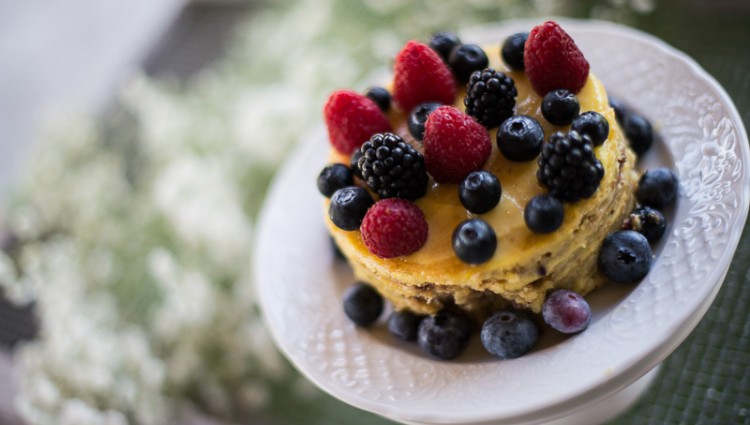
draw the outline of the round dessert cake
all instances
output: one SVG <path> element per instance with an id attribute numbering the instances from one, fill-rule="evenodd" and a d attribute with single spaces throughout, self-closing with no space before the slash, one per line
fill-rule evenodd
<path id="1" fill-rule="evenodd" d="M 564 221 L 558 230 L 548 234 L 533 233 L 524 222 L 524 207 L 533 197 L 547 191 L 537 182 L 537 161 L 514 162 L 505 158 L 493 142 L 491 157 L 482 168 L 495 174 L 502 184 L 502 198 L 493 210 L 481 215 L 470 213 L 460 202 L 458 185 L 430 182 L 425 196 L 415 201 L 424 213 L 429 229 L 427 240 L 422 248 L 407 256 L 385 259 L 372 254 L 364 244 L 359 231 L 344 231 L 333 224 L 326 213 L 326 223 L 339 248 L 349 261 L 357 278 L 373 285 L 398 309 L 405 308 L 419 313 L 434 314 L 447 305 L 456 305 L 476 317 L 483 317 L 509 303 L 539 313 L 546 294 L 553 288 L 566 288 L 585 295 L 607 280 L 597 269 L 597 256 L 602 241 L 608 233 L 619 228 L 634 206 L 634 191 L 637 184 L 635 157 L 615 120 L 614 111 L 609 105 L 604 86 L 592 73 L 578 96 L 581 112 L 594 111 L 603 115 L 610 124 L 609 138 L 594 150 L 605 170 L 599 188 L 591 198 L 564 205 Z M 478 215 L 493 227 L 499 244 L 491 259 L 479 265 L 468 265 L 456 257 L 452 249 L 452 233 L 460 222 Z M 518 71 L 505 71 L 514 80 L 517 90 L 516 113 L 533 117 L 544 127 L 546 141 L 553 132 L 568 130 L 570 126 L 554 126 L 542 118 L 540 107 L 542 98 L 531 88 L 525 73 Z M 412 138 L 407 130 L 405 113 L 393 109 L 387 116 L 397 134 L 421 152 L 424 146 Z M 331 162 L 349 164 L 349 157 L 332 150 Z M 463 109 L 464 90 L 458 93 L 456 107 Z M 505 68 L 497 57 L 490 66 L 501 71 Z M 492 141 L 496 139 L 497 127 L 490 130 Z M 496 52 L 499 47 L 485 49 Z"/>

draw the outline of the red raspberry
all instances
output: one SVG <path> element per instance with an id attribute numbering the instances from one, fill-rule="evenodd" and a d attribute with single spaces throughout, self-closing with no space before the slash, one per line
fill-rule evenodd
<path id="1" fill-rule="evenodd" d="M 427 240 L 428 226 L 424 215 L 418 206 L 404 199 L 398 198 L 387 198 L 379 201 L 372 206 L 365 215 L 360 228 L 363 240 L 370 252 L 381 258 L 392 258 L 410 254 L 421 248 Z"/>
<path id="2" fill-rule="evenodd" d="M 394 66 L 394 76 L 393 97 L 404 112 L 409 112 L 418 105 L 427 102 L 436 102 L 444 104 L 453 104 L 456 94 L 456 83 L 450 70 L 437 53 L 425 44 L 413 40 L 408 42 L 396 56 Z"/>
<path id="3" fill-rule="evenodd" d="M 578 93 L 586 82 L 589 72 L 589 64 L 570 36 L 555 21 L 548 21 L 532 29 L 525 44 L 524 53 L 525 72 L 535 91 L 542 96 L 555 89 L 566 89 L 573 93 Z"/>
<path id="4" fill-rule="evenodd" d="M 347 90 L 340 90 L 331 94 L 324 108 L 324 118 L 328 131 L 330 143 L 340 153 L 348 155 L 357 149 L 373 135 L 377 133 L 391 132 L 391 125 L 387 118 L 375 103 L 370 99 L 358 93 Z"/>
<path id="5" fill-rule="evenodd" d="M 486 129 L 471 117 L 452 106 L 442 106 L 430 114 L 425 124 L 424 145 L 424 155 L 425 167 L 435 180 L 440 183 L 459 183 L 469 173 L 482 167 L 490 155 L 492 147 L 490 137 Z"/>

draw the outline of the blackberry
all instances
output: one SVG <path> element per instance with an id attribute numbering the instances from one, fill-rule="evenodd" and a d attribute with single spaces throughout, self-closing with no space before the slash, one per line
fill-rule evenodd
<path id="1" fill-rule="evenodd" d="M 368 187 L 379 195 L 381 199 L 397 197 L 409 200 L 414 200 L 425 195 L 428 177 L 425 169 L 423 156 L 400 137 L 391 133 L 379 133 L 372 136 L 370 140 L 364 143 L 361 148 L 362 155 L 358 161 L 358 168 Z"/>
<path id="2" fill-rule="evenodd" d="M 588 136 L 582 135 L 574 130 L 567 133 L 556 132 L 551 135 L 549 141 L 544 146 L 538 160 L 537 178 L 540 184 L 549 189 L 551 195 L 568 202 L 573 203 L 581 199 L 591 197 L 597 189 L 604 174 L 604 170 L 601 163 L 595 156 L 592 143 Z"/>
<path id="3" fill-rule="evenodd" d="M 350 158 L 350 169 L 352 174 L 356 177 L 362 179 L 362 175 L 358 165 L 359 159 L 362 155 L 361 149 L 355 149 L 352 154 Z"/>
<path id="4" fill-rule="evenodd" d="M 467 114 L 473 117 L 480 123 L 487 128 L 497 127 L 513 114 L 517 92 L 514 81 L 506 75 L 491 68 L 487 68 L 481 71 L 477 71 L 472 74 L 467 85 L 467 92 L 464 102 Z"/>

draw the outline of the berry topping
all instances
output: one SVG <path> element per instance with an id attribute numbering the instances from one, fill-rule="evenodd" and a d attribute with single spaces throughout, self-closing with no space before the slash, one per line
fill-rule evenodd
<path id="1" fill-rule="evenodd" d="M 399 311 L 395 311 L 388 317 L 388 329 L 392 335 L 401 340 L 408 341 L 415 341 L 417 338 L 418 329 L 419 325 L 422 320 L 422 317 L 407 310 L 403 310 Z"/>
<path id="2" fill-rule="evenodd" d="M 450 70 L 437 53 L 424 44 L 410 40 L 396 56 L 394 66 L 394 76 L 393 97 L 403 111 L 409 111 L 419 104 L 432 101 L 444 104 L 453 104 L 456 93 L 455 81 Z"/>
<path id="3" fill-rule="evenodd" d="M 571 37 L 554 21 L 548 21 L 532 29 L 526 42 L 524 52 L 524 59 L 525 71 L 530 82 L 535 91 L 542 96 L 555 89 L 566 89 L 573 93 L 578 93 L 584 85 L 588 77 L 589 71 L 589 65 Z"/>
<path id="4" fill-rule="evenodd" d="M 544 131 L 541 125 L 534 118 L 524 115 L 515 115 L 505 120 L 501 125 L 497 134 L 497 145 L 502 154 L 508 159 L 512 161 L 522 162 L 529 161 L 537 157 L 541 151 L 542 145 L 544 141 Z"/>
<path id="5" fill-rule="evenodd" d="M 609 234 L 605 239 L 600 249 L 598 260 L 598 269 L 610 280 L 617 283 L 634 283 L 647 275 L 652 265 L 653 257 L 648 241 L 644 235 L 631 230 L 624 230 Z"/>
<path id="6" fill-rule="evenodd" d="M 419 105 L 412 110 L 409 116 L 407 124 L 410 135 L 417 141 L 422 141 L 424 137 L 425 127 L 425 123 L 430 114 L 436 109 L 442 105 L 436 102 L 428 102 Z"/>
<path id="7" fill-rule="evenodd" d="M 524 314 L 520 312 L 512 310 L 503 310 L 494 314 L 484 322 L 481 330 L 480 337 L 483 345 L 488 352 L 502 360 L 517 358 L 531 350 L 538 340 L 538 330 L 532 320 Z"/>
<path id="8" fill-rule="evenodd" d="M 372 325 L 378 319 L 382 312 L 384 303 L 382 298 L 375 289 L 366 283 L 358 282 L 344 293 L 344 301 L 343 303 L 345 315 L 356 324 L 365 327 Z"/>
<path id="9" fill-rule="evenodd" d="M 677 196 L 678 186 L 678 181 L 677 177 L 669 168 L 662 167 L 647 170 L 640 178 L 636 193 L 636 197 L 639 203 L 643 205 L 659 209 L 671 205 L 675 200 Z"/>
<path id="10" fill-rule="evenodd" d="M 426 121 L 424 141 L 425 153 L 425 165 L 428 171 L 438 183 L 458 183 L 470 172 L 481 168 L 488 158 L 491 152 L 491 142 L 489 134 L 485 128 L 471 117 L 450 106 L 442 106 L 431 113 Z"/>
<path id="11" fill-rule="evenodd" d="M 647 152 L 651 146 L 653 141 L 653 132 L 652 127 L 647 119 L 633 112 L 625 113 L 622 124 L 623 131 L 630 144 L 630 146 L 637 155 L 640 156 Z"/>
<path id="12" fill-rule="evenodd" d="M 348 155 L 358 148 L 374 134 L 384 132 L 391 131 L 391 126 L 387 118 L 375 103 L 370 99 L 356 92 L 341 89 L 330 96 L 324 108 L 324 117 L 328 132 L 330 142 L 335 149 L 341 153 Z"/>
<path id="13" fill-rule="evenodd" d="M 559 289 L 548 295 L 542 307 L 542 315 L 545 322 L 554 329 L 565 334 L 571 334 L 581 332 L 587 328 L 591 319 L 591 310 L 589 305 L 585 299 L 579 294 L 573 291 L 564 289 Z"/>
<path id="14" fill-rule="evenodd" d="M 373 204 L 373 200 L 369 193 L 365 189 L 354 186 L 350 186 L 335 191 L 331 197 L 329 208 L 329 217 L 336 226 L 343 230 L 349 231 L 359 229 L 360 225 L 368 210 Z"/>
<path id="15" fill-rule="evenodd" d="M 419 325 L 418 330 L 418 344 L 423 351 L 436 358 L 445 360 L 455 358 L 463 352 L 468 344 L 471 333 L 471 324 L 468 318 L 460 314 L 445 311 L 441 311 L 437 315 L 424 318 Z"/>
<path id="16" fill-rule="evenodd" d="M 317 179 L 317 186 L 320 193 L 327 197 L 331 197 L 336 190 L 353 185 L 353 176 L 350 169 L 344 165 L 339 163 L 326 166 L 320 173 Z"/>
<path id="17" fill-rule="evenodd" d="M 361 149 L 357 149 L 353 151 L 353 152 L 350 158 L 350 169 L 353 175 L 353 176 L 357 177 L 361 179 L 363 178 L 358 163 L 359 159 L 362 155 Z"/>
<path id="18" fill-rule="evenodd" d="M 543 98 L 541 108 L 542 114 L 546 120 L 552 124 L 560 126 L 569 125 L 579 113 L 580 109 L 580 105 L 576 96 L 568 90 L 562 89 L 558 89 L 548 92 Z"/>
<path id="19" fill-rule="evenodd" d="M 532 232 L 537 233 L 544 234 L 553 232 L 560 227 L 564 219 L 564 211 L 562 203 L 558 199 L 553 196 L 545 194 L 540 194 L 531 199 L 524 208 L 524 220 L 527 226 Z"/>
<path id="20" fill-rule="evenodd" d="M 662 237 L 666 229 L 666 218 L 661 212 L 648 206 L 646 206 L 633 210 L 623 224 L 623 230 L 634 230 L 644 235 L 650 243 L 655 243 Z"/>
<path id="21" fill-rule="evenodd" d="M 595 193 L 604 174 L 603 166 L 595 156 L 592 144 L 588 136 L 582 136 L 573 130 L 567 133 L 559 132 L 553 133 L 550 137 L 549 142 L 545 144 L 538 159 L 537 179 L 543 186 L 547 187 L 552 195 L 564 201 L 573 203 L 581 199 L 589 198 Z"/>
<path id="22" fill-rule="evenodd" d="M 521 32 L 512 35 L 505 40 L 501 49 L 501 55 L 503 60 L 508 67 L 513 70 L 524 70 L 524 47 L 529 34 L 528 32 Z"/>
<path id="23" fill-rule="evenodd" d="M 343 253 L 333 237 L 329 235 L 331 245 L 331 249 L 334 255 L 335 259 L 343 261 L 347 261 L 347 259 Z"/>
<path id="24" fill-rule="evenodd" d="M 472 213 L 479 214 L 485 213 L 493 209 L 499 202 L 501 197 L 502 191 L 500 182 L 495 175 L 487 171 L 481 170 L 472 172 L 462 181 L 459 187 L 459 197 L 463 206 Z"/>
<path id="25" fill-rule="evenodd" d="M 362 235 L 363 242 L 370 252 L 381 258 L 392 258 L 411 254 L 423 246 L 427 239 L 428 227 L 424 214 L 416 205 L 406 200 L 397 198 L 390 198 L 379 201 L 369 209 L 363 220 L 360 228 Z"/>
<path id="26" fill-rule="evenodd" d="M 497 246 L 497 240 L 495 232 L 488 223 L 480 219 L 469 219 L 460 223 L 454 231 L 452 237 L 452 244 L 454 252 L 463 262 L 470 264 L 480 264 L 485 262 L 491 258 L 494 254 Z"/>
<path id="27" fill-rule="evenodd" d="M 449 65 L 457 81 L 466 84 L 473 72 L 486 68 L 489 64 L 489 60 L 486 54 L 482 48 L 475 44 L 463 44 L 452 50 L 449 59 Z"/>
<path id="28" fill-rule="evenodd" d="M 606 118 L 602 115 L 593 111 L 588 111 L 577 116 L 572 120 L 571 129 L 578 132 L 583 135 L 587 135 L 591 140 L 595 147 L 604 143 L 607 139 L 609 135 L 609 124 Z"/>
<path id="29" fill-rule="evenodd" d="M 446 64 L 449 60 L 452 50 L 456 47 L 462 44 L 461 41 L 455 33 L 448 31 L 441 31 L 433 34 L 429 42 L 429 46 L 438 53 L 438 54 Z"/>
<path id="30" fill-rule="evenodd" d="M 374 134 L 360 149 L 362 155 L 358 161 L 358 167 L 369 188 L 378 194 L 381 199 L 395 197 L 413 200 L 425 194 L 428 177 L 425 170 L 423 156 L 400 137 L 392 133 Z"/>
<path id="31" fill-rule="evenodd" d="M 387 89 L 380 87 L 370 87 L 366 93 L 365 96 L 375 102 L 378 106 L 384 113 L 389 111 L 391 102 L 391 96 Z"/>
<path id="32" fill-rule="evenodd" d="M 513 111 L 516 101 L 517 91 L 513 80 L 501 72 L 497 72 L 490 68 L 474 72 L 469 79 L 466 96 L 464 102 L 467 114 L 473 117 L 480 123 L 488 128 L 496 127 L 506 119 L 513 115 Z"/>
<path id="33" fill-rule="evenodd" d="M 616 120 L 622 125 L 624 118 L 629 112 L 628 107 L 620 100 L 616 98 L 610 96 L 608 100 L 609 100 L 609 105 L 613 108 L 615 112 Z"/>

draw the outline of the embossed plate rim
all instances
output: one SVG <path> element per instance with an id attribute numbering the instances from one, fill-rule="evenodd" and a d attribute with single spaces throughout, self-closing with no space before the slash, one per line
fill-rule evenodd
<path id="1" fill-rule="evenodd" d="M 606 353 L 612 357 L 593 361 L 616 364 L 610 372 L 583 376 L 567 390 L 551 387 L 532 398 L 524 398 L 512 406 L 498 402 L 483 404 L 473 410 L 460 408 L 473 402 L 458 397 L 447 400 L 409 400 L 399 403 L 394 389 L 366 387 L 384 378 L 378 376 L 361 378 L 353 384 L 340 382 L 329 370 L 330 365 L 343 360 L 339 369 L 350 367 L 343 356 L 332 355 L 328 350 L 368 349 L 355 359 L 368 364 L 357 370 L 367 373 L 375 371 L 368 361 L 381 354 L 391 361 L 409 360 L 430 367 L 444 375 L 459 379 L 473 373 L 476 379 L 519 373 L 532 379 L 544 390 L 539 371 L 530 369 L 538 359 L 576 357 L 579 350 L 596 337 L 613 337 L 604 333 L 604 326 L 613 323 L 612 316 L 634 314 L 627 310 L 641 306 L 633 301 L 650 290 L 659 296 L 654 280 L 665 278 L 662 271 L 652 273 L 621 303 L 587 331 L 532 359 L 525 359 L 476 365 L 470 364 L 438 362 L 390 347 L 341 320 L 340 300 L 323 299 L 314 288 L 300 286 L 301 282 L 284 281 L 296 267 L 287 267 L 288 260 L 321 263 L 308 253 L 297 252 L 276 237 L 285 232 L 280 226 L 302 226 L 284 221 L 295 217 L 309 224 L 314 222 L 307 215 L 314 214 L 319 222 L 320 198 L 314 191 L 313 178 L 323 162 L 311 164 L 312 159 L 325 158 L 320 139 L 325 137 L 324 129 L 319 128 L 302 143 L 277 176 L 261 215 L 255 253 L 256 283 L 262 311 L 274 339 L 283 352 L 306 377 L 334 396 L 356 407 L 403 421 L 443 423 L 494 421 L 498 423 L 531 423 L 563 416 L 605 398 L 633 382 L 661 361 L 677 347 L 697 324 L 710 305 L 722 283 L 745 223 L 750 195 L 750 175 L 747 169 L 750 159 L 745 131 L 736 109 L 723 89 L 690 58 L 654 37 L 624 26 L 605 22 L 557 19 L 574 36 L 585 33 L 622 38 L 623 42 L 645 43 L 689 72 L 689 77 L 705 85 L 726 113 L 734 129 L 741 175 L 730 188 L 736 190 L 738 206 L 728 220 L 735 226 L 723 243 L 719 258 L 703 286 L 667 322 L 655 327 L 652 338 L 645 341 L 628 341 L 639 347 L 623 347 L 621 357 L 616 353 Z M 530 28 L 541 20 L 517 20 L 474 29 L 465 39 L 477 42 L 490 35 L 496 40 L 513 29 Z M 327 325 L 333 324 L 338 341 L 335 347 L 319 347 L 325 354 L 315 355 L 315 349 L 315 319 L 328 320 Z M 682 193 L 680 203 L 674 215 L 680 225 L 695 202 L 688 202 Z M 679 253 L 675 234 L 677 225 L 664 244 Z M 305 299 L 291 295 L 292 289 L 310 291 Z M 317 305 L 312 318 L 295 315 Z M 444 395 L 450 392 L 450 386 L 428 389 Z M 388 400 L 376 399 L 371 392 L 391 394 Z M 302 198 L 291 203 L 285 199 L 293 188 L 293 194 Z M 653 105 L 641 105 L 634 101 L 636 109 L 646 110 Z M 280 251 L 290 256 L 285 263 L 279 259 Z M 299 324 L 305 334 L 291 326 L 292 321 Z M 297 205 L 317 205 L 312 211 Z M 606 84 L 606 76 L 592 66 Z M 290 206 L 298 207 L 291 212 L 280 210 Z M 677 142 L 666 140 L 668 146 L 677 146 Z M 673 79 L 669 84 L 677 84 L 682 79 Z M 625 341 L 608 341 L 615 346 Z M 317 276 L 306 276 L 312 283 Z M 562 371 L 553 369 L 550 373 L 558 374 Z M 615 348 L 596 346 L 610 351 Z M 657 257 L 655 269 L 661 263 Z M 317 241 L 315 247 L 325 246 Z M 311 236 L 303 233 L 300 239 Z"/>

